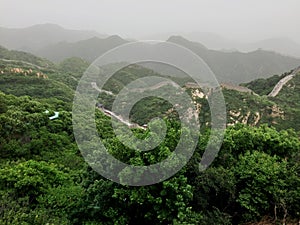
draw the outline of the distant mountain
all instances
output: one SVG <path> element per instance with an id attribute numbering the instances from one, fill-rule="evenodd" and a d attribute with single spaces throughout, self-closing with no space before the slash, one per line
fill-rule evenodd
<path id="1" fill-rule="evenodd" d="M 233 52 L 227 52 L 212 50 L 197 42 L 192 42 L 180 36 L 172 36 L 167 40 L 169 41 L 183 46 L 191 50 L 202 58 L 210 67 L 216 75 L 219 81 L 219 82 L 242 83 L 248 82 L 255 79 L 269 77 L 275 74 L 282 74 L 282 73 L 300 65 L 300 59 L 281 55 L 270 51 L 258 50 L 249 53 Z M 89 62 L 93 61 L 102 54 L 115 47 L 128 42 L 118 36 L 112 36 L 105 39 L 98 38 L 94 38 L 73 43 L 63 42 L 49 46 L 39 51 L 38 55 L 57 62 L 72 57 L 79 57 Z"/>
<path id="2" fill-rule="evenodd" d="M 254 51 L 258 49 L 266 50 L 270 51 L 274 51 L 284 55 L 300 58 L 300 44 L 294 41 L 289 38 L 284 37 L 278 38 L 271 38 L 253 42 L 249 42 L 234 40 L 229 39 L 213 33 L 201 32 L 195 32 L 191 33 L 187 33 L 182 35 L 192 41 L 200 42 L 205 45 L 207 48 L 215 50 L 221 50 L 225 52 L 229 52 L 238 51 L 245 52 Z"/>
<path id="3" fill-rule="evenodd" d="M 95 37 L 90 39 L 77 42 L 73 43 L 66 42 L 62 42 L 55 44 L 49 46 L 42 49 L 37 52 L 37 55 L 41 56 L 53 61 L 58 62 L 71 57 L 79 57 L 91 62 L 102 54 L 111 49 L 120 45 L 129 42 L 116 35 L 103 39 Z"/>
<path id="4" fill-rule="evenodd" d="M 272 51 L 258 50 L 247 53 L 237 52 L 239 51 L 229 52 L 211 50 L 204 45 L 197 42 L 193 42 L 179 36 L 171 36 L 168 41 L 181 45 L 191 50 L 200 56 L 211 68 L 218 78 L 219 82 L 232 83 L 238 84 L 248 82 L 255 79 L 269 77 L 275 74 L 280 74 L 300 65 L 300 59 L 281 55 Z M 27 50 L 39 56 L 55 62 L 60 62 L 68 58 L 75 57 L 81 58 L 88 62 L 92 62 L 102 54 L 111 49 L 118 46 L 130 42 L 116 35 L 105 38 L 94 37 L 87 39 L 73 42 L 75 40 L 90 35 L 97 34 L 92 32 L 67 30 L 56 25 L 46 24 L 48 25 L 39 25 L 24 29 L 26 32 L 22 33 L 20 29 L 13 30 L 16 33 L 12 33 L 14 42 L 22 36 L 28 45 L 32 47 L 30 43 L 34 43 L 36 50 Z M 48 45 L 38 49 L 36 48 L 42 46 L 47 43 Z M 1 36 L 0 42 L 6 39 Z M 57 42 L 63 39 L 66 41 Z M 221 38 L 215 37 L 216 40 Z M 19 45 L 22 44 L 21 39 Z"/>
<path id="5" fill-rule="evenodd" d="M 185 37 L 190 40 L 195 42 L 199 42 L 203 44 L 208 48 L 214 50 L 233 51 L 242 50 L 244 49 L 240 49 L 240 48 L 243 43 L 238 41 L 229 39 L 217 34 L 209 32 L 194 32 L 190 33 L 187 33 L 183 35 Z"/>
<path id="6" fill-rule="evenodd" d="M 44 47 L 60 42 L 65 41 L 70 42 L 74 42 L 94 37 L 105 37 L 105 35 L 100 34 L 94 31 L 82 30 L 74 30 L 66 29 L 60 26 L 53 24 L 41 24 L 25 28 L 8 28 L 0 27 L 0 45 L 10 49 L 21 50 L 25 51 L 34 52 Z"/>
<path id="7" fill-rule="evenodd" d="M 203 46 L 203 45 L 196 42 L 192 42 L 179 36 L 173 36 L 168 39 L 168 41 L 184 46 L 189 49 L 201 57 L 210 67 L 217 77 L 220 82 L 225 82 L 238 83 L 247 82 L 255 79 L 262 78 L 266 78 L 271 76 L 275 74 L 281 74 L 287 71 L 300 65 L 300 59 L 295 58 L 281 55 L 277 53 L 268 51 L 261 50 L 257 50 L 252 52 L 247 53 L 235 52 L 227 52 L 212 50 L 210 50 Z"/>
<path id="8" fill-rule="evenodd" d="M 169 37 L 174 36 L 181 36 L 186 38 L 189 40 L 196 42 L 201 43 L 207 47 L 207 48 L 215 50 L 220 50 L 229 51 L 235 49 L 235 50 L 239 49 L 240 44 L 244 44 L 241 42 L 239 42 L 235 40 L 231 40 L 220 35 L 210 32 L 167 32 L 163 33 L 158 33 L 151 35 L 144 36 L 139 39 L 144 40 L 167 40 Z"/>
<path id="9" fill-rule="evenodd" d="M 281 53 L 285 55 L 292 56 L 294 56 L 300 58 L 300 44 L 299 44 L 292 40 L 288 38 L 271 38 L 273 39 L 268 39 L 253 43 L 252 43 L 247 46 L 245 46 L 244 50 L 257 49 L 261 49 L 273 51 Z"/>

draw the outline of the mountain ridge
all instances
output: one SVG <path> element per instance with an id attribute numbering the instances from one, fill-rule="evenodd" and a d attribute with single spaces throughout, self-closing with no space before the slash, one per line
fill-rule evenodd
<path id="1" fill-rule="evenodd" d="M 207 49 L 202 47 L 204 45 L 200 45 L 196 42 L 192 42 L 184 38 L 180 37 L 170 37 L 171 42 L 181 45 L 189 49 L 202 58 L 208 65 L 216 75 L 220 83 L 221 82 L 229 82 L 238 84 L 239 83 L 248 82 L 255 79 L 269 77 L 275 74 L 281 74 L 287 71 L 291 68 L 294 68 L 300 65 L 300 59 L 295 58 L 281 55 L 281 54 L 263 50 L 259 49 L 248 53 L 236 52 L 225 52 Z"/>
<path id="2" fill-rule="evenodd" d="M 44 24 L 39 24 L 28 27 L 22 28 L 10 28 L 0 27 L 0 44 L 7 48 L 17 50 L 29 51 L 35 53 L 39 49 L 58 42 L 65 41 L 74 42 L 86 39 L 92 37 L 96 36 L 101 37 L 106 37 L 106 35 L 95 32 L 97 31 L 81 30 L 67 29 L 55 24 L 48 23 Z"/>
<path id="3" fill-rule="evenodd" d="M 238 52 L 225 52 L 208 49 L 200 43 L 190 41 L 180 36 L 171 36 L 167 41 L 180 45 L 190 50 L 199 56 L 205 61 L 215 74 L 219 82 L 232 83 L 238 84 L 248 82 L 255 79 L 269 77 L 275 74 L 281 74 L 290 69 L 300 65 L 300 59 L 286 56 L 271 51 L 267 51 L 259 49 L 248 53 Z M 49 59 L 53 61 L 58 62 L 71 57 L 80 57 L 87 61 L 91 62 L 107 51 L 122 44 L 128 43 L 130 42 L 118 36 L 110 36 L 110 37 L 103 39 L 95 37 L 74 43 L 59 43 L 45 48 L 38 52 L 38 55 Z"/>
<path id="4" fill-rule="evenodd" d="M 109 50 L 122 44 L 129 43 L 124 39 L 123 39 L 117 35 L 113 35 L 106 38 L 93 37 L 86 40 L 82 40 L 77 42 L 69 43 L 71 42 L 62 42 L 48 46 L 44 48 L 37 51 L 37 55 L 47 58 L 52 61 L 57 62 L 61 61 L 67 58 L 74 57 L 79 57 L 90 62 L 94 61 L 98 57 L 102 54 Z"/>

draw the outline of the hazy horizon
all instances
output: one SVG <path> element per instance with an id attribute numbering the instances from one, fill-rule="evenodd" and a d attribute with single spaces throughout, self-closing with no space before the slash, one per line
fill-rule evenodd
<path id="1" fill-rule="evenodd" d="M 300 30 L 296 29 L 300 26 L 300 16 L 298 12 L 300 5 L 299 0 L 288 0 L 284 1 L 274 0 L 266 0 L 262 1 L 256 0 L 246 0 L 242 1 L 230 0 L 209 0 L 211 1 L 197 0 L 184 1 L 176 0 L 166 0 L 162 2 L 154 1 L 144 1 L 130 0 L 126 1 L 110 0 L 102 0 L 101 2 L 94 0 L 79 1 L 74 2 L 69 0 L 61 1 L 56 0 L 52 1 L 45 1 L 29 0 L 25 1 L 17 0 L 0 0 L 0 26 L 4 27 L 17 28 L 27 27 L 32 25 L 48 23 L 57 24 L 67 29 L 88 30 L 94 30 L 100 33 L 111 35 L 117 34 L 125 38 L 143 39 L 149 37 L 169 33 L 174 34 L 197 33 L 214 33 L 229 39 L 248 42 L 262 40 L 270 38 L 287 37 L 299 43 L 300 41 Z"/>

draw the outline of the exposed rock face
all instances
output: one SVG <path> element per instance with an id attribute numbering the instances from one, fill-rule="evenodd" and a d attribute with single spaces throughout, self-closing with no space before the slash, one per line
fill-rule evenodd
<path id="1" fill-rule="evenodd" d="M 271 108 L 272 111 L 270 115 L 273 119 L 274 118 L 280 117 L 281 119 L 285 119 L 284 114 L 285 114 L 284 111 L 279 108 L 280 107 L 276 105 L 272 105 L 274 106 Z"/>
<path id="2" fill-rule="evenodd" d="M 256 126 L 259 122 L 261 118 L 261 116 L 259 112 L 256 112 L 255 115 L 255 120 L 253 125 Z"/>

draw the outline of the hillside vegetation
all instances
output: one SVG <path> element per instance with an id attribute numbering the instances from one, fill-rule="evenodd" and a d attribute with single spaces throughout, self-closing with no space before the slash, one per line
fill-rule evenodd
<path id="1" fill-rule="evenodd" d="M 223 85 L 223 91 L 227 108 L 228 123 L 220 151 L 210 167 L 204 171 L 199 172 L 199 165 L 212 131 L 209 126 L 210 116 L 208 101 L 209 95 L 195 85 L 187 85 L 186 78 L 172 77 L 192 98 L 198 109 L 202 130 L 195 140 L 191 140 L 192 131 L 181 124 L 171 104 L 164 99 L 150 97 L 136 104 L 131 112 L 130 119 L 141 124 L 149 122 L 153 117 L 160 117 L 166 123 L 166 134 L 164 140 L 150 151 L 136 151 L 123 144 L 116 136 L 114 128 L 123 130 L 124 126 L 120 121 L 114 120 L 95 107 L 95 125 L 98 137 L 109 153 L 117 159 L 130 165 L 146 166 L 158 163 L 171 156 L 179 142 L 180 136 L 185 133 L 184 144 L 196 146 L 192 158 L 177 174 L 166 180 L 153 185 L 138 187 L 131 187 L 112 182 L 98 174 L 87 164 L 76 143 L 73 131 L 72 100 L 77 83 L 89 63 L 77 58 L 72 58 L 46 68 L 39 68 L 22 61 L 0 61 L 0 224 L 15 225 L 72 225 L 131 225 L 142 224 L 146 225 L 159 224 L 163 225 L 196 224 L 210 225 L 249 224 L 268 218 L 276 223 L 285 224 L 299 224 L 300 200 L 300 171 L 299 106 L 300 73 L 288 82 L 276 97 L 261 96 L 251 92 L 239 92 L 239 88 Z M 139 65 L 130 65 L 116 73 L 106 84 L 105 89 L 113 94 L 100 94 L 98 101 L 104 103 L 104 107 L 110 107 L 117 93 L 127 84 L 138 78 L 153 75 L 167 78 Z M 128 178 L 137 183 L 146 175 L 142 170 L 140 174 L 133 174 L 123 166 L 114 176 L 120 183 Z M 88 155 L 89 159 L 109 170 L 116 166 L 103 160 L 102 152 L 92 145 L 93 151 Z M 153 135 L 153 130 L 136 128 L 131 129 L 135 137 L 144 140 Z M 155 129 L 163 130 L 162 124 L 151 121 Z M 152 90 L 165 91 L 166 85 L 152 87 Z M 82 137 L 88 144 L 90 136 L 88 132 L 83 132 Z M 79 119 L 88 122 L 81 127 L 89 130 L 88 120 L 82 115 Z M 179 165 L 179 161 L 173 160 L 170 166 L 175 168 Z M 132 100 L 128 97 L 124 103 Z M 268 81 L 265 86 L 271 86 Z"/>
<path id="2" fill-rule="evenodd" d="M 47 68 L 53 66 L 53 63 L 45 59 L 43 59 L 41 58 L 26 52 L 16 51 L 12 50 L 10 51 L 5 48 L 1 46 L 0 47 L 0 57 L 3 62 L 6 58 L 6 60 L 19 61 L 26 62 L 34 65 L 37 67 L 42 67 Z"/>
<path id="3" fill-rule="evenodd" d="M 227 224 L 254 221 L 268 215 L 274 217 L 274 207 L 277 206 L 276 219 L 280 220 L 288 216 L 283 212 L 287 211 L 290 219 L 297 218 L 300 180 L 298 172 L 300 167 L 298 160 L 300 143 L 296 134 L 291 131 L 280 131 L 264 126 L 258 128 L 238 125 L 227 129 L 222 148 L 213 165 L 203 173 L 197 172 L 199 158 L 202 154 L 209 133 L 201 135 L 197 149 L 191 162 L 175 176 L 164 182 L 150 186 L 131 188 L 116 184 L 103 178 L 91 170 L 80 155 L 72 135 L 71 114 L 61 108 L 59 118 L 51 121 L 45 111 L 50 109 L 50 116 L 57 108 L 49 102 L 41 102 L 24 97 L 17 97 L 0 93 L 1 147 L 0 177 L 1 207 L 2 207 L 0 223 L 15 224 L 130 224 L 142 223 L 147 224 L 179 224 L 183 223 L 196 224 Z M 151 153 L 136 153 L 122 145 L 115 137 L 109 119 L 101 113 L 96 112 L 96 122 L 99 134 L 109 150 L 116 158 L 128 163 L 148 164 L 157 162 L 169 155 L 180 131 L 177 123 L 171 120 L 167 121 L 169 129 L 167 136 L 168 142 L 164 142 Z M 148 134 L 136 129 L 135 134 L 142 137 Z M 139 207 L 142 202 L 143 208 Z"/>
<path id="4" fill-rule="evenodd" d="M 53 64 L 48 64 L 47 61 L 43 61 L 43 59 L 36 57 L 26 53 L 15 52 L 11 52 L 2 48 L 2 51 L 6 57 L 8 61 L 0 59 L 0 90 L 8 94 L 13 94 L 17 96 L 22 96 L 26 95 L 38 98 L 56 98 L 68 102 L 72 101 L 73 97 L 73 93 L 72 89 L 65 84 L 51 78 L 52 74 L 54 74 L 55 68 Z M 27 61 L 20 60 L 23 56 Z M 39 67 L 41 66 L 48 66 L 46 67 Z"/>
<path id="5" fill-rule="evenodd" d="M 264 99 L 273 105 L 272 108 L 269 108 L 269 116 L 270 114 L 269 122 L 280 129 L 294 128 L 295 130 L 299 130 L 300 125 L 299 122 L 300 111 L 299 113 L 300 105 L 299 106 L 300 98 L 299 94 L 300 80 L 300 72 L 296 73 L 292 79 L 283 86 L 276 97 L 267 97 L 267 96 L 281 79 L 292 74 L 294 70 L 285 73 L 280 76 L 276 75 L 267 79 L 261 79 L 253 81 L 244 85 L 253 90 L 263 96 L 257 96 L 257 98 Z"/>

